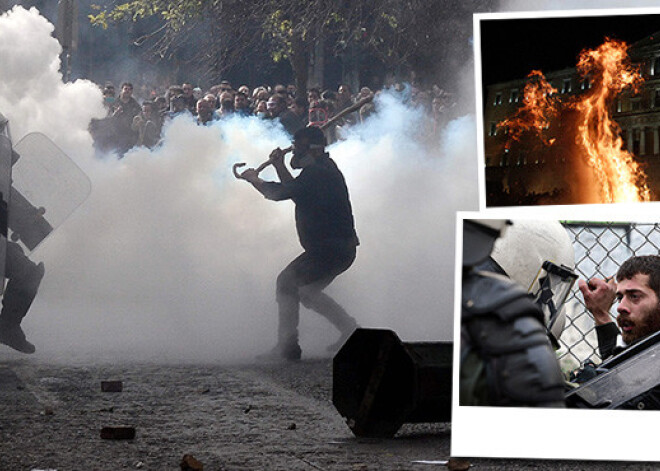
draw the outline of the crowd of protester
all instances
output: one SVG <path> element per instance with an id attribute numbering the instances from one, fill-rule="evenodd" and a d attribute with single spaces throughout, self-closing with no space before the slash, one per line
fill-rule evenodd
<path id="1" fill-rule="evenodd" d="M 298 93 L 294 85 L 261 86 L 251 89 L 245 84 L 235 89 L 227 80 L 204 91 L 188 82 L 170 87 L 163 91 L 152 89 L 146 97 L 140 97 L 141 105 L 134 95 L 133 85 L 129 82 L 122 83 L 118 93 L 113 84 L 108 82 L 102 88 L 107 117 L 92 120 L 90 127 L 96 149 L 101 153 L 114 152 L 121 156 L 135 146 L 155 147 L 160 141 L 163 127 L 166 122 L 180 115 L 188 116 L 200 125 L 208 126 L 220 120 L 233 116 L 253 116 L 262 119 L 279 121 L 284 129 L 292 135 L 299 129 L 308 125 L 323 127 L 329 142 L 334 142 L 339 136 L 338 127 L 345 127 L 364 121 L 374 110 L 373 97 L 380 92 L 364 87 L 354 94 L 347 84 L 340 85 L 337 91 L 309 88 L 304 96 Z M 412 105 L 422 108 L 431 118 L 431 132 L 436 131 L 442 117 L 451 105 L 451 97 L 435 85 L 431 90 L 425 91 L 413 87 L 409 96 Z M 337 119 L 332 118 L 358 102 L 363 103 L 358 109 Z M 403 93 L 404 87 L 396 85 L 394 89 Z"/>

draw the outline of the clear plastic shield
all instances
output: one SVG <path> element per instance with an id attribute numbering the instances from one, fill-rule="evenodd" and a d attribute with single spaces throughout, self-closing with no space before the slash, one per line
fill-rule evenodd
<path id="1" fill-rule="evenodd" d="M 82 204 L 91 192 L 91 182 L 85 173 L 60 149 L 47 137 L 40 133 L 32 133 L 27 135 L 14 146 L 14 150 L 20 155 L 12 170 L 12 185 L 8 223 L 11 239 L 19 241 L 24 245 L 28 252 L 32 251 L 78 207 Z"/>
<path id="2" fill-rule="evenodd" d="M 583 408 L 619 409 L 630 401 L 660 386 L 660 370 L 658 366 L 658 359 L 660 355 L 660 331 L 629 347 L 618 355 L 602 363 L 597 370 L 601 373 L 565 395 L 568 407 Z"/>
<path id="3" fill-rule="evenodd" d="M 551 326 L 557 320 L 566 301 L 578 277 L 572 269 L 563 266 L 559 266 L 549 261 L 545 261 L 535 280 L 532 284 L 530 290 L 537 304 L 543 309 L 546 325 Z"/>
<path id="4" fill-rule="evenodd" d="M 0 294 L 3 292 L 6 255 L 6 250 L 8 230 L 8 211 L 10 194 L 11 180 L 11 174 L 12 148 L 11 141 L 7 133 L 0 132 Z"/>

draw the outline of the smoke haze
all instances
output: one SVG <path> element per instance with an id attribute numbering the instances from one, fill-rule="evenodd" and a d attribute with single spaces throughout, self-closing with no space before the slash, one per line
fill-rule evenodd
<path id="1" fill-rule="evenodd" d="M 294 228 L 293 202 L 268 202 L 247 183 L 234 179 L 231 164 L 241 161 L 257 167 L 274 147 L 290 144 L 281 130 L 256 119 L 232 119 L 211 127 L 199 127 L 187 118 L 177 118 L 164 129 L 164 143 L 156 150 L 134 149 L 121 160 L 95 157 L 87 127 L 90 119 L 104 117 L 100 89 L 84 79 L 63 85 L 59 67 L 59 43 L 51 36 L 53 28 L 36 10 L 17 7 L 0 17 L 0 109 L 9 119 L 15 144 L 27 132 L 42 131 L 86 171 L 92 182 L 92 196 L 30 256 L 45 263 L 47 272 L 36 300 L 22 325 L 28 336 L 37 346 L 39 355 L 109 355 L 137 359 L 216 361 L 247 359 L 271 347 L 276 340 L 277 314 L 274 291 L 276 274 L 301 251 Z M 452 339 L 455 211 L 477 209 L 475 126 L 472 114 L 448 123 L 439 142 L 429 148 L 413 139 L 418 130 L 428 124 L 428 117 L 385 94 L 377 103 L 378 114 L 328 150 L 346 176 L 361 242 L 356 263 L 327 289 L 364 327 L 393 328 L 405 341 Z M 301 309 L 301 343 L 305 354 L 320 355 L 338 334 L 321 316 Z M 270 168 L 261 175 L 266 179 L 276 178 Z M 465 80 L 473 81 L 470 68 Z"/>

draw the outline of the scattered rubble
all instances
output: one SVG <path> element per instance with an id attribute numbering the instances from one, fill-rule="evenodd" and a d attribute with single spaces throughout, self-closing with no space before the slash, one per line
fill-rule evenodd
<path id="1" fill-rule="evenodd" d="M 180 465 L 181 471 L 203 471 L 203 464 L 191 455 L 187 454 L 183 456 Z"/>
<path id="2" fill-rule="evenodd" d="M 125 426 L 110 426 L 106 427 L 103 427 L 100 432 L 101 439 L 122 440 L 131 440 L 135 438 L 136 432 L 135 427 Z"/>
<path id="3" fill-rule="evenodd" d="M 101 384 L 101 388 L 102 392 L 122 392 L 123 388 L 123 382 L 121 381 L 102 381 Z"/>

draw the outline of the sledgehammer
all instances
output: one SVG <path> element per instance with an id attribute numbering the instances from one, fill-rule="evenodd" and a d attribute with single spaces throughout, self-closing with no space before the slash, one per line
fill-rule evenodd
<path id="1" fill-rule="evenodd" d="M 346 108 L 319 127 L 322 131 L 346 115 L 361 108 L 364 105 L 373 101 L 373 95 L 371 95 Z M 245 166 L 245 163 L 235 163 L 233 166 L 233 170 L 234 176 L 238 179 L 243 179 L 242 174 L 238 173 L 238 168 Z M 257 175 L 271 164 L 270 159 L 261 164 L 256 169 Z M 293 146 L 283 149 L 284 154 L 285 154 L 293 150 Z"/>
<path id="2" fill-rule="evenodd" d="M 245 166 L 247 164 L 240 162 L 242 163 L 235 163 L 232 169 L 234 174 L 237 179 L 243 179 L 243 175 L 238 172 L 238 168 Z M 256 169 L 257 174 L 259 173 L 269 166 L 271 163 L 270 159 L 261 164 Z M 285 155 L 293 150 L 293 145 L 282 150 Z"/>

